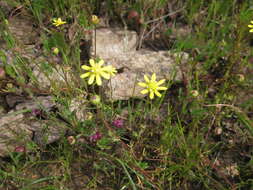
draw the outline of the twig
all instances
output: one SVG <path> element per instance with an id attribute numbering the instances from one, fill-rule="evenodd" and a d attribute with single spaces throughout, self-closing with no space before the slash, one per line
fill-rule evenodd
<path id="1" fill-rule="evenodd" d="M 142 44 L 143 39 L 146 38 L 150 33 L 154 31 L 155 28 L 159 26 L 160 22 L 150 31 L 149 32 L 149 33 L 145 35 L 145 37 L 144 36 L 146 30 L 146 26 L 144 25 L 147 25 L 154 22 L 161 20 L 165 18 L 173 15 L 184 10 L 185 7 L 182 7 L 182 8 L 175 11 L 167 14 L 165 15 L 152 20 L 150 20 L 146 22 L 143 23 L 144 27 L 145 26 L 144 29 L 142 27 L 141 32 L 142 30 L 140 37 L 140 41 L 138 45 L 138 48 L 139 50 Z"/>
<path id="2" fill-rule="evenodd" d="M 232 105 L 226 104 L 208 104 L 210 105 L 205 105 L 203 106 L 210 107 L 219 107 L 217 108 L 224 107 L 229 107 L 233 109 L 238 112 L 242 113 L 243 111 L 239 109 L 239 108 Z"/>
<path id="3" fill-rule="evenodd" d="M 146 22 L 143 24 L 149 24 L 153 22 L 155 22 L 161 19 L 163 19 L 167 17 L 171 16 L 177 13 L 182 11 L 185 7 L 182 7 L 182 8 L 175 11 L 167 14 L 163 16 L 157 18 Z"/>

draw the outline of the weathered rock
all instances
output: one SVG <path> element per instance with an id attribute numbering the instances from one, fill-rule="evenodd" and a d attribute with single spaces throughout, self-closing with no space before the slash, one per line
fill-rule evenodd
<path id="1" fill-rule="evenodd" d="M 70 80 L 70 76 L 69 71 L 65 71 L 63 67 L 59 66 L 56 66 L 55 68 L 48 65 L 48 68 L 45 68 L 38 65 L 35 65 L 33 68 L 33 75 L 36 81 L 34 81 L 30 82 L 34 85 L 38 85 L 40 87 L 38 88 L 43 88 L 47 89 L 53 85 L 58 84 L 58 85 L 60 84 L 64 85 L 66 80 Z M 50 63 L 46 63 L 44 64 L 48 64 Z"/>
<path id="2" fill-rule="evenodd" d="M 23 122 L 24 118 L 24 114 L 7 113 L 9 114 L 1 117 L 0 118 L 0 127 L 1 131 L 0 138 L 0 156 L 4 156 L 8 155 L 9 152 L 13 152 L 17 146 L 24 146 L 28 141 L 32 139 L 32 132 L 33 131 L 29 130 L 29 125 L 28 125 Z"/>
<path id="3" fill-rule="evenodd" d="M 19 16 L 17 17 L 12 17 L 12 18 L 8 20 L 8 27 L 10 32 L 18 41 L 19 42 L 23 44 L 33 44 L 38 41 L 38 34 L 33 26 L 34 22 L 28 18 L 26 16 L 26 18 Z"/>
<path id="4" fill-rule="evenodd" d="M 16 95 L 15 95 L 10 94 L 6 96 L 6 101 L 9 107 L 12 108 L 16 107 L 15 108 L 16 111 L 26 109 L 34 110 L 35 109 L 42 109 L 46 111 L 48 111 L 54 107 L 56 105 L 51 96 L 42 96 L 36 97 L 33 99 L 26 99 L 25 97 Z"/>
<path id="5" fill-rule="evenodd" d="M 4 1 L 0 1 L 0 11 L 4 11 L 2 12 L 7 15 L 11 10 L 13 8 L 15 8 L 9 4 L 8 3 Z"/>
<path id="6" fill-rule="evenodd" d="M 28 84 L 33 86 L 34 85 L 39 88 L 47 88 L 47 89 L 52 86 L 52 84 L 60 82 L 65 84 L 65 79 L 69 79 L 70 75 L 68 71 L 67 71 L 65 67 L 58 65 L 54 66 L 50 63 L 57 64 L 59 64 L 61 60 L 59 57 L 55 56 L 48 57 L 41 55 L 39 55 L 39 50 L 34 47 L 36 46 L 32 45 L 25 45 L 23 49 L 14 50 L 3 50 L 2 53 L 4 58 L 0 59 L 0 66 L 3 66 L 9 64 L 14 64 L 18 60 L 22 59 L 25 64 L 32 70 L 32 75 L 34 76 L 29 76 L 31 80 L 32 81 Z"/>
<path id="7" fill-rule="evenodd" d="M 41 120 L 37 121 L 29 121 L 30 125 L 30 131 L 31 129 L 34 133 L 33 140 L 38 144 L 42 146 L 52 143 L 56 141 L 62 136 L 66 133 L 67 127 L 66 129 L 65 123 L 59 121 L 47 120 Z"/>
<path id="8" fill-rule="evenodd" d="M 18 104 L 15 108 L 15 110 L 19 110 L 28 109 L 32 110 L 37 109 L 42 109 L 46 111 L 48 111 L 50 110 L 56 105 L 51 96 L 39 96 L 41 97 L 37 97 L 32 100 L 28 100 L 22 103 Z"/>
<path id="9" fill-rule="evenodd" d="M 105 88 L 105 95 L 113 100 L 125 100 L 131 97 L 144 97 L 140 92 L 141 88 L 135 84 L 140 81 L 143 81 L 143 74 L 151 75 L 154 73 L 156 73 L 158 80 L 164 78 L 170 80 L 183 81 L 183 76 L 182 72 L 187 73 L 187 63 L 189 58 L 188 54 L 183 52 L 177 53 L 173 53 L 169 51 L 156 51 L 158 52 L 143 49 L 138 51 L 136 51 L 135 47 L 137 43 L 137 36 L 136 32 L 116 29 L 108 29 L 104 28 L 102 29 L 98 29 L 96 35 L 96 40 L 93 40 L 91 54 L 94 55 L 94 49 L 96 46 L 96 56 L 104 60 L 107 65 L 111 65 L 118 69 L 124 70 L 123 72 L 118 74 L 111 79 L 110 83 L 107 84 Z"/>
<path id="10" fill-rule="evenodd" d="M 128 53 L 133 52 L 136 50 L 136 46 L 138 37 L 136 32 L 133 31 L 123 30 L 115 28 L 111 29 L 107 28 L 96 29 L 96 39 L 94 35 L 93 36 L 93 41 L 91 49 L 91 55 L 95 56 L 95 48 L 96 50 L 96 56 L 104 59 L 109 58 L 124 56 L 124 54 Z"/>
<path id="11" fill-rule="evenodd" d="M 4 114 L 5 113 L 4 102 L 4 98 L 0 96 L 0 116 Z"/>
<path id="12" fill-rule="evenodd" d="M 4 115 L 5 110 L 3 106 L 1 104 L 0 107 L 0 117 L 3 113 Z"/>
<path id="13" fill-rule="evenodd" d="M 188 59 L 188 54 L 184 53 L 172 53 L 168 51 L 159 51 L 157 52 L 145 50 L 141 50 L 134 53 L 132 53 L 128 60 L 114 59 L 112 60 L 108 59 L 111 64 L 116 67 L 120 67 L 124 68 L 123 73 L 120 73 L 111 79 L 111 82 L 107 84 L 106 96 L 114 100 L 125 100 L 131 97 L 144 97 L 140 92 L 142 88 L 137 85 L 137 82 L 143 81 L 144 74 L 152 76 L 152 73 L 156 73 L 158 79 L 156 80 L 163 79 L 181 81 L 183 78 L 180 67 L 181 66 L 186 64 Z"/>
<path id="14" fill-rule="evenodd" d="M 27 101 L 26 100 L 26 98 L 22 96 L 10 94 L 6 96 L 5 99 L 7 103 L 10 108 L 14 108 L 16 104 L 17 105 L 19 103 Z"/>
<path id="15" fill-rule="evenodd" d="M 75 113 L 77 119 L 81 121 L 82 121 L 86 120 L 87 112 L 87 106 L 86 108 L 87 100 L 83 98 L 85 97 L 78 97 L 73 99 L 72 98 L 71 103 L 69 107 L 70 111 Z"/>
<path id="16" fill-rule="evenodd" d="M 35 67 L 35 64 L 40 65 L 38 64 L 47 63 L 51 63 L 58 64 L 62 61 L 61 60 L 59 57 L 55 56 L 45 56 L 41 55 L 40 49 L 36 48 L 36 46 L 34 45 L 25 45 L 21 47 L 23 48 L 18 48 L 6 50 L 4 47 L 2 51 L 0 51 L 1 58 L 0 61 L 0 66 L 6 64 L 13 64 L 18 61 L 17 60 L 17 59 L 21 60 L 20 59 L 32 67 Z"/>
<path id="17" fill-rule="evenodd" d="M 1 131 L 0 138 L 0 156 L 6 156 L 9 152 L 13 152 L 16 147 L 25 147 L 26 143 L 33 140 L 40 145 L 45 145 L 57 141 L 61 136 L 65 134 L 66 130 L 65 123 L 56 119 L 52 120 L 40 120 L 36 119 L 33 115 L 28 113 L 27 109 L 31 110 L 42 109 L 48 111 L 53 108 L 55 104 L 51 96 L 43 96 L 28 100 L 20 97 L 12 95 L 8 95 L 6 98 L 7 100 L 7 104 L 11 105 L 15 109 L 4 115 L 0 115 L 0 127 Z"/>
<path id="18" fill-rule="evenodd" d="M 4 50 L 5 49 L 4 47 L 0 53 L 1 53 L 0 66 L 6 64 L 14 64 L 17 60 L 17 56 L 18 58 L 18 59 L 22 59 L 29 63 L 29 62 L 33 62 L 33 61 L 37 56 L 38 53 L 34 45 L 27 45 L 22 48 L 18 49 Z"/>
<path id="19" fill-rule="evenodd" d="M 105 93 L 108 98 L 112 100 L 126 100 L 130 98 L 131 97 L 143 97 L 145 96 L 140 93 L 139 93 L 141 89 L 142 88 L 137 85 L 136 86 L 137 78 L 141 78 L 141 74 L 134 73 L 130 71 L 126 71 L 113 77 L 109 83 L 106 88 Z"/>

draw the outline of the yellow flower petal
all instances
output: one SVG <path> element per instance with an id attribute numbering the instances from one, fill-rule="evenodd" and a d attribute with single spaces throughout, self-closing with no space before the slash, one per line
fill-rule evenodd
<path id="1" fill-rule="evenodd" d="M 253 20 L 249 22 L 251 23 L 252 24 L 253 24 Z"/>
<path id="2" fill-rule="evenodd" d="M 95 25 L 99 23 L 99 19 L 96 15 L 92 15 L 92 16 L 91 20 L 94 25 L 95 23 Z"/>
<path id="3" fill-rule="evenodd" d="M 85 73 L 81 75 L 80 74 L 80 78 L 86 78 L 90 76 L 90 72 L 86 72 L 88 73 Z"/>
<path id="4" fill-rule="evenodd" d="M 95 60 L 94 59 L 90 59 L 89 62 L 92 67 L 96 66 L 95 65 Z"/>
<path id="5" fill-rule="evenodd" d="M 100 73 L 102 77 L 106 79 L 110 79 L 110 74 L 109 74 L 105 72 L 102 72 Z"/>
<path id="6" fill-rule="evenodd" d="M 138 85 L 142 87 L 147 87 L 147 84 L 142 82 L 139 82 Z"/>
<path id="7" fill-rule="evenodd" d="M 101 60 L 99 60 L 98 65 L 101 66 L 105 63 L 104 62 L 101 58 Z"/>
<path id="8" fill-rule="evenodd" d="M 61 18 L 56 18 L 58 19 L 54 18 L 53 21 L 53 25 L 57 26 L 57 27 L 61 25 L 66 24 L 66 22 L 61 20 Z"/>
<path id="9" fill-rule="evenodd" d="M 148 84 L 150 81 L 146 75 L 144 75 L 144 79 Z"/>
<path id="10" fill-rule="evenodd" d="M 151 77 L 151 81 L 156 81 L 156 74 L 154 72 Z"/>
<path id="11" fill-rule="evenodd" d="M 165 87 L 158 87 L 155 89 L 160 90 L 167 90 L 167 88 Z"/>
<path id="12" fill-rule="evenodd" d="M 92 59 L 90 59 L 89 62 L 90 66 L 84 65 L 81 66 L 82 69 L 90 71 L 86 73 L 81 75 L 82 79 L 83 78 L 89 77 L 88 82 L 89 86 L 91 84 L 96 80 L 95 83 L 100 86 L 101 84 L 102 86 L 102 77 L 106 79 L 110 79 L 111 76 L 114 76 L 117 71 L 114 67 L 110 66 L 107 66 L 103 67 L 101 66 L 105 63 L 104 62 L 101 58 L 98 62 L 96 60 Z"/>
<path id="13" fill-rule="evenodd" d="M 86 65 L 82 65 L 81 68 L 85 70 L 90 70 L 91 68 L 91 67 Z"/>
<path id="14" fill-rule="evenodd" d="M 100 75 L 98 73 L 96 76 L 96 81 L 97 85 L 100 85 L 98 86 L 102 85 L 102 81 Z"/>
<path id="15" fill-rule="evenodd" d="M 115 76 L 115 73 L 117 73 L 117 71 L 113 66 L 109 65 L 110 66 L 106 66 L 102 69 L 112 76 Z"/>
<path id="16" fill-rule="evenodd" d="M 150 91 L 146 89 L 145 89 L 141 91 L 141 94 L 146 94 Z"/>
<path id="17" fill-rule="evenodd" d="M 252 30 L 251 28 L 249 32 L 253 32 L 253 28 Z"/>
<path id="18" fill-rule="evenodd" d="M 138 85 L 147 89 L 142 90 L 141 93 L 144 94 L 149 93 L 149 98 L 152 99 L 153 99 L 155 95 L 159 97 L 163 96 L 160 94 L 159 90 L 167 90 L 167 87 L 161 86 L 159 85 L 162 85 L 165 81 L 165 79 L 163 79 L 157 82 L 156 80 L 157 78 L 156 79 L 156 75 L 154 72 L 151 77 L 151 79 L 149 79 L 145 74 L 144 77 L 145 82 L 139 82 Z"/>
<path id="19" fill-rule="evenodd" d="M 158 86 L 162 85 L 165 81 L 165 79 L 163 79 L 157 82 L 157 86 Z"/>
<path id="20" fill-rule="evenodd" d="M 152 99 L 154 98 L 154 93 L 155 92 L 151 91 L 149 96 L 151 100 Z"/>
<path id="21" fill-rule="evenodd" d="M 248 25 L 249 28 L 253 28 L 253 25 Z"/>
<path id="22" fill-rule="evenodd" d="M 90 85 L 94 82 L 95 76 L 94 74 L 91 74 L 89 79 L 88 82 L 89 86 Z"/>
<path id="23" fill-rule="evenodd" d="M 161 94 L 156 90 L 153 92 L 159 97 L 161 97 Z"/>

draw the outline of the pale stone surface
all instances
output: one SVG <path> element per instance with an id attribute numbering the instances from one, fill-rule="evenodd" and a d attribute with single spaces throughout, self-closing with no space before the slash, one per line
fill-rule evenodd
<path id="1" fill-rule="evenodd" d="M 41 96 L 30 100 L 27 100 L 26 102 L 18 104 L 15 108 L 16 110 L 29 109 L 31 110 L 36 109 L 42 109 L 46 111 L 48 111 L 54 107 L 56 105 L 51 96 Z"/>
<path id="2" fill-rule="evenodd" d="M 96 56 L 105 59 L 107 58 L 118 57 L 130 52 L 134 52 L 135 51 L 138 37 L 136 32 L 114 28 L 102 28 L 96 30 L 96 39 L 94 33 L 93 36 L 93 41 L 91 49 L 91 55 L 94 56 L 95 52 L 95 46 L 96 48 Z"/>
<path id="3" fill-rule="evenodd" d="M 50 72 L 49 70 L 45 70 L 41 67 L 39 65 L 35 65 L 33 68 L 33 74 L 37 82 L 33 81 L 32 80 L 32 84 L 36 85 L 37 84 L 39 88 L 49 89 L 52 85 L 58 84 L 59 86 L 60 82 L 63 86 L 65 83 L 65 81 L 70 79 L 70 76 L 69 71 L 64 71 L 63 67 L 59 66 L 57 66 L 54 68 L 50 66 Z M 50 63 L 45 63 L 48 64 Z"/>
<path id="4" fill-rule="evenodd" d="M 24 123 L 23 124 L 24 114 L 7 113 L 9 114 L 1 117 L 0 118 L 0 127 L 1 131 L 0 138 L 0 156 L 4 156 L 8 155 L 9 152 L 13 152 L 17 146 L 24 146 L 26 142 L 28 142 L 32 137 L 32 132 L 33 131 L 29 130 L 29 125 L 28 125 Z"/>
<path id="5" fill-rule="evenodd" d="M 3 106 L 0 105 L 0 115 L 3 114 L 4 114 L 5 110 Z"/>
<path id="6" fill-rule="evenodd" d="M 34 133 L 34 135 L 33 140 L 38 144 L 42 146 L 52 143 L 56 141 L 62 136 L 66 133 L 67 128 L 63 122 L 50 120 L 40 120 L 38 121 L 29 121 L 30 128 Z"/>
<path id="7" fill-rule="evenodd" d="M 38 41 L 38 34 L 33 26 L 34 22 L 27 17 L 24 18 L 20 16 L 16 16 L 18 17 L 13 17 L 8 20 L 8 28 L 10 32 L 14 37 L 16 39 L 21 43 L 24 44 L 32 44 Z"/>
<path id="8" fill-rule="evenodd" d="M 15 107 L 13 110 L 4 115 L 0 115 L 0 128 L 1 132 L 0 137 L 0 156 L 7 156 L 9 152 L 13 152 L 16 147 L 23 146 L 25 147 L 26 143 L 33 140 L 40 145 L 45 145 L 57 141 L 61 136 L 65 134 L 66 130 L 65 123 L 56 119 L 54 120 L 39 120 L 34 117 L 27 109 L 33 110 L 34 109 L 42 109 L 45 111 L 49 111 L 56 105 L 50 96 L 43 96 L 28 100 L 19 98 L 21 99 L 16 98 L 16 103 L 15 100 L 15 96 L 11 96 L 9 95 L 7 103 Z"/>
<path id="9" fill-rule="evenodd" d="M 0 97 L 0 116 L 4 114 L 5 114 L 4 102 L 4 98 Z"/>
<path id="10" fill-rule="evenodd" d="M 128 60 L 115 59 L 107 61 L 114 66 L 124 68 L 123 73 L 120 73 L 111 79 L 111 82 L 107 84 L 106 91 L 106 95 L 112 99 L 110 100 L 125 100 L 131 97 L 144 97 L 140 92 L 142 88 L 137 85 L 137 83 L 144 80 L 143 78 L 144 74 L 151 76 L 155 72 L 157 76 L 157 80 L 162 79 L 181 81 L 183 80 L 182 71 L 181 73 L 180 65 L 186 65 L 188 59 L 188 54 L 184 53 L 172 53 L 168 51 L 160 51 L 156 52 L 147 50 L 140 50 L 132 53 Z"/>
<path id="11" fill-rule="evenodd" d="M 137 80 L 141 78 L 141 75 L 130 71 L 125 71 L 125 72 L 118 74 L 112 78 L 108 84 L 107 84 L 105 92 L 106 96 L 112 100 L 125 100 L 130 98 L 131 97 L 143 97 L 145 96 L 139 93 L 141 89 L 142 88 L 137 85 L 136 84 Z"/>
<path id="12" fill-rule="evenodd" d="M 0 117 L 0 127 L 1 131 L 0 138 L 0 156 L 7 156 L 9 152 L 13 152 L 16 147 L 23 146 L 25 147 L 27 142 L 34 140 L 37 144 L 41 146 L 57 141 L 60 137 L 66 133 L 67 128 L 65 127 L 65 123 L 61 122 L 57 120 L 36 120 L 31 116 L 27 117 L 25 114 L 16 112 L 9 112 L 8 114 Z"/>
<path id="13" fill-rule="evenodd" d="M 14 9 L 14 6 L 10 4 L 5 1 L 0 1 L 0 11 L 4 11 L 2 12 L 7 15 L 11 10 L 13 7 Z"/>
<path id="14" fill-rule="evenodd" d="M 19 110 L 28 109 L 32 110 L 35 109 L 42 109 L 48 111 L 54 107 L 56 105 L 51 96 L 40 96 L 29 99 L 26 99 L 26 98 L 22 96 L 14 95 L 11 94 L 6 96 L 6 101 L 8 105 L 10 108 L 14 108 L 15 106 L 15 110 Z"/>
<path id="15" fill-rule="evenodd" d="M 70 111 L 75 113 L 77 119 L 81 121 L 82 121 L 86 120 L 87 110 L 86 103 L 87 105 L 87 99 L 86 101 L 85 97 L 78 97 L 73 99 L 72 99 L 69 107 Z"/>
<path id="16" fill-rule="evenodd" d="M 137 85 L 137 82 L 142 81 L 144 74 L 151 76 L 155 72 L 157 76 L 157 80 L 162 79 L 181 81 L 183 80 L 183 76 L 182 71 L 187 72 L 187 63 L 189 59 L 189 54 L 182 52 L 178 53 L 174 53 L 169 51 L 154 51 L 143 49 L 136 51 L 137 37 L 136 32 L 116 29 L 102 28 L 104 29 L 98 29 L 96 33 L 96 40 L 93 39 L 93 43 L 91 53 L 94 57 L 94 49 L 96 45 L 96 56 L 104 60 L 107 65 L 111 65 L 118 69 L 124 70 L 123 72 L 118 74 L 112 78 L 110 82 L 105 85 L 104 84 L 106 96 L 112 100 L 126 100 L 132 97 L 144 97 L 140 92 L 141 88 Z"/>
<path id="17" fill-rule="evenodd" d="M 31 69 L 33 76 L 33 80 L 28 84 L 33 86 L 34 85 L 39 88 L 41 89 L 42 88 L 47 89 L 53 85 L 51 84 L 60 83 L 58 82 L 65 83 L 65 79 L 70 79 L 70 75 L 68 70 L 67 72 L 63 66 L 56 64 L 59 64 L 61 60 L 57 57 L 47 57 L 42 55 L 38 55 L 37 51 L 33 45 L 26 45 L 25 48 L 17 51 L 15 50 L 11 50 L 3 51 L 4 56 L 4 60 L 0 60 L 0 66 L 3 66 L 5 64 L 14 64 L 17 60 L 18 59 L 23 59 L 25 64 Z M 55 66 L 52 65 L 55 64 Z"/>

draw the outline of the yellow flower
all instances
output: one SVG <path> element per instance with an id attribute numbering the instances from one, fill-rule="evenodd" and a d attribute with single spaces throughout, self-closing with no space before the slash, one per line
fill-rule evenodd
<path id="1" fill-rule="evenodd" d="M 159 90 L 167 90 L 167 88 L 165 87 L 159 86 L 162 85 L 165 81 L 165 79 L 163 79 L 157 82 L 156 79 L 156 75 L 155 73 L 151 76 L 151 80 L 145 75 L 144 74 L 145 83 L 143 82 L 139 82 L 138 85 L 142 87 L 147 88 L 141 91 L 142 94 L 150 93 L 149 95 L 150 99 L 153 99 L 155 95 L 159 97 L 161 97 L 161 93 L 160 95 Z"/>
<path id="2" fill-rule="evenodd" d="M 103 60 L 99 60 L 97 63 L 94 59 L 91 59 L 89 60 L 90 66 L 84 65 L 81 68 L 88 71 L 80 76 L 81 78 L 85 78 L 89 77 L 88 84 L 91 85 L 96 79 L 96 84 L 100 86 L 102 83 L 101 76 L 106 79 L 110 79 L 110 74 L 108 73 L 108 69 L 107 67 L 103 67 L 101 66 L 105 63 L 104 62 Z"/>
<path id="3" fill-rule="evenodd" d="M 99 19 L 96 15 L 92 15 L 91 20 L 92 23 L 96 25 L 97 24 L 101 21 Z"/>
<path id="4" fill-rule="evenodd" d="M 114 75 L 118 72 L 117 71 L 112 65 L 109 65 L 105 67 L 106 72 L 109 74 L 111 75 L 109 76 L 116 76 Z"/>
<path id="5" fill-rule="evenodd" d="M 63 22 L 61 18 L 56 18 L 58 19 L 54 18 L 53 21 L 53 25 L 57 27 L 61 25 L 66 24 L 66 23 L 64 20 Z"/>
<path id="6" fill-rule="evenodd" d="M 101 104 L 101 100 L 100 96 L 95 94 L 96 95 L 93 95 L 90 99 L 91 103 L 95 105 L 100 105 Z"/>
<path id="7" fill-rule="evenodd" d="M 55 55 L 58 55 L 59 51 L 60 50 L 56 47 L 53 47 L 52 50 Z"/>
<path id="8" fill-rule="evenodd" d="M 249 22 L 251 23 L 251 24 L 247 26 L 251 29 L 248 31 L 252 33 L 253 31 L 253 20 Z"/>
<path id="9" fill-rule="evenodd" d="M 239 82 L 241 82 L 245 80 L 245 78 L 243 74 L 237 74 L 237 75 Z"/>
<path id="10" fill-rule="evenodd" d="M 196 90 L 191 90 L 190 94 L 194 97 L 195 97 L 199 96 L 199 92 Z"/>

